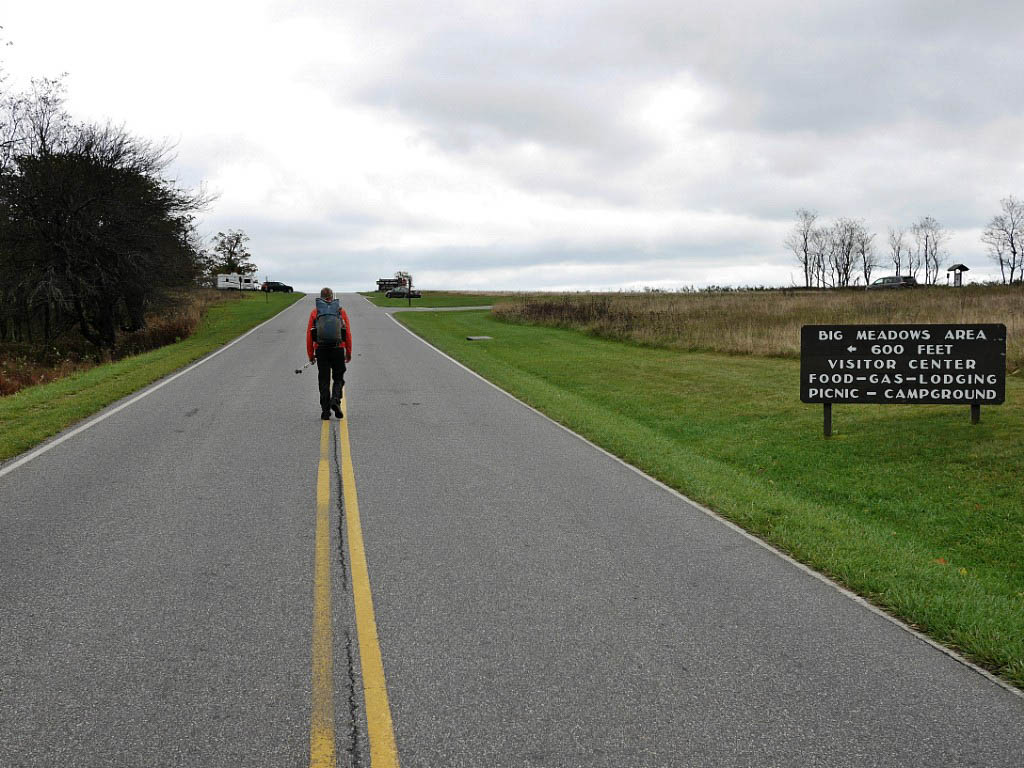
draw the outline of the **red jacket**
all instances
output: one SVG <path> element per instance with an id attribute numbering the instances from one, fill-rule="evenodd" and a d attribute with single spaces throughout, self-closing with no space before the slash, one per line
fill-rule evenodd
<path id="1" fill-rule="evenodd" d="M 308 320 L 306 332 L 306 342 L 307 358 L 310 359 L 314 358 L 317 345 L 313 340 L 313 329 L 317 315 L 317 311 L 315 307 L 311 312 Z M 352 351 L 352 328 L 347 314 L 342 307 L 341 316 L 346 330 L 345 339 L 342 345 L 346 350 L 346 362 L 351 361 Z"/>

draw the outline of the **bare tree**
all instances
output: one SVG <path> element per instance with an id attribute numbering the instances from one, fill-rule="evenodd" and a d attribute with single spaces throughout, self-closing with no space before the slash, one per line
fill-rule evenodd
<path id="1" fill-rule="evenodd" d="M 0 91 L 0 174 L 7 172 L 13 168 L 14 158 L 25 138 L 24 130 L 26 118 L 27 97 L 23 94 L 8 93 Z M 0 89 L 4 85 L 0 80 Z"/>
<path id="2" fill-rule="evenodd" d="M 21 94 L 10 93 L 6 89 L 7 76 L 0 65 L 0 174 L 7 171 L 13 166 L 13 157 L 17 149 L 19 139 L 21 136 L 25 110 L 25 96 Z"/>
<path id="3" fill-rule="evenodd" d="M 796 213 L 797 221 L 792 232 L 787 236 L 784 242 L 787 247 L 792 250 L 804 272 L 805 287 L 811 287 L 815 272 L 813 238 L 817 213 L 806 209 L 798 209 Z"/>
<path id="4" fill-rule="evenodd" d="M 917 278 L 923 263 L 924 257 L 921 245 L 916 236 L 916 224 L 910 227 L 911 241 L 905 251 L 905 274 Z"/>
<path id="5" fill-rule="evenodd" d="M 1024 202 L 1010 196 L 1000 201 L 1003 213 L 994 217 L 983 232 L 982 241 L 988 246 L 991 257 L 999 264 L 1002 281 L 1009 284 L 1024 279 Z"/>
<path id="6" fill-rule="evenodd" d="M 809 248 L 809 256 L 811 284 L 820 287 L 828 287 L 832 285 L 828 268 L 831 259 L 832 241 L 832 229 L 829 225 L 812 228 L 810 233 Z"/>
<path id="7" fill-rule="evenodd" d="M 925 283 L 931 285 L 935 284 L 943 261 L 946 255 L 942 248 L 944 242 L 948 240 L 949 235 L 943 227 L 931 216 L 925 216 L 912 226 L 915 256 L 918 267 L 925 266 Z"/>
<path id="8" fill-rule="evenodd" d="M 890 255 L 890 259 L 894 266 L 895 270 L 897 276 L 902 274 L 901 270 L 905 267 L 908 254 L 905 240 L 906 230 L 904 227 L 896 227 L 889 227 L 888 232 L 888 242 Z"/>
<path id="9" fill-rule="evenodd" d="M 869 232 L 863 219 L 840 218 L 833 223 L 818 224 L 817 212 L 799 208 L 796 212 L 797 221 L 792 232 L 786 237 L 785 244 L 794 254 L 804 273 L 806 287 L 814 286 L 828 288 L 849 286 L 853 280 L 854 273 L 859 270 L 867 282 L 877 265 L 877 257 L 873 243 L 875 235 Z"/>
<path id="10" fill-rule="evenodd" d="M 854 243 L 858 264 L 866 286 L 870 284 L 872 273 L 878 265 L 877 256 L 874 245 L 875 233 L 869 233 L 863 220 L 859 220 L 854 235 Z"/>
<path id="11" fill-rule="evenodd" d="M 58 78 L 33 79 L 24 103 L 24 129 L 20 138 L 19 152 L 25 152 L 38 155 L 69 150 L 74 142 L 79 139 L 83 132 L 80 126 L 75 125 L 64 107 L 66 99 L 66 89 L 63 75 Z"/>
<path id="12" fill-rule="evenodd" d="M 19 159 L 23 157 L 38 158 L 43 152 L 39 149 L 65 143 L 70 120 L 63 106 L 64 92 L 61 80 L 33 80 L 30 91 L 19 93 L 0 91 L 0 212 L 0 231 L 9 230 L 16 219 L 30 217 L 46 205 L 40 197 L 31 197 L 20 207 L 10 205 L 9 186 L 25 175 Z M 44 267 L 45 255 L 27 253 L 8 241 L 0 251 L 0 338 L 6 337 L 10 325 L 18 339 L 32 338 L 32 310 L 37 303 L 59 303 L 60 293 L 54 286 L 62 277 L 52 265 Z M 49 339 L 53 325 L 47 312 L 43 337 Z M 5 78 L 0 72 L 0 88 L 4 86 Z"/>
<path id="13" fill-rule="evenodd" d="M 862 225 L 859 221 L 847 218 L 840 218 L 831 228 L 831 241 L 829 251 L 829 262 L 832 278 L 832 285 L 836 287 L 844 287 L 849 286 L 856 263 L 856 248 L 857 234 Z"/>

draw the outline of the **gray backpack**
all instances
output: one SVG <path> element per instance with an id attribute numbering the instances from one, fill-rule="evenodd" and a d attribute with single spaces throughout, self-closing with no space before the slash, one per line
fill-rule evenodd
<path id="1" fill-rule="evenodd" d="M 314 326 L 316 343 L 321 346 L 337 346 L 343 343 L 346 337 L 346 329 L 341 314 L 340 302 L 336 299 L 328 302 L 321 298 L 316 298 L 316 305 L 317 316 Z"/>

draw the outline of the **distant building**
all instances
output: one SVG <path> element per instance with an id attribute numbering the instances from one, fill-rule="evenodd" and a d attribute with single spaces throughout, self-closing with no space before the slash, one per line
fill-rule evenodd
<path id="1" fill-rule="evenodd" d="M 377 292 L 386 292 L 393 288 L 405 285 L 406 282 L 404 278 L 382 278 L 377 280 Z"/>
<path id="2" fill-rule="evenodd" d="M 949 273 L 953 272 L 953 286 L 961 286 L 964 272 L 969 271 L 969 267 L 963 264 L 954 264 L 947 269 L 947 284 L 949 280 Z"/>

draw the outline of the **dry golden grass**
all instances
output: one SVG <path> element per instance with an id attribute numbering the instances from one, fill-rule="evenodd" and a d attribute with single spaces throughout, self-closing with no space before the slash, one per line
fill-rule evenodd
<path id="1" fill-rule="evenodd" d="M 910 290 L 874 291 L 857 290 L 827 291 L 782 290 L 708 293 L 578 294 L 524 298 L 496 306 L 492 311 L 499 318 L 514 322 L 574 328 L 603 337 L 662 347 L 733 354 L 779 357 L 799 357 L 801 326 L 812 324 L 1004 323 L 1007 327 L 1007 367 L 1012 373 L 1024 364 L 1024 285 L 1004 286 L 926 287 Z"/>
<path id="2" fill-rule="evenodd" d="M 119 334 L 113 350 L 97 350 L 78 335 L 73 329 L 63 337 L 46 346 L 25 342 L 0 344 L 0 397 L 12 394 L 24 388 L 56 380 L 93 367 L 98 364 L 134 355 L 172 343 L 191 335 L 208 309 L 218 303 L 239 298 L 238 293 L 199 288 L 180 292 L 172 296 L 170 304 L 165 308 L 147 315 L 145 328 L 135 332 Z"/>
<path id="3" fill-rule="evenodd" d="M 203 316 L 210 307 L 228 300 L 237 299 L 242 295 L 236 292 L 220 291 L 209 288 L 198 288 L 179 292 L 171 296 L 170 304 L 162 310 L 147 314 L 145 327 L 141 330 L 119 336 L 113 357 L 116 359 L 158 348 L 188 337 L 194 332 Z"/>

